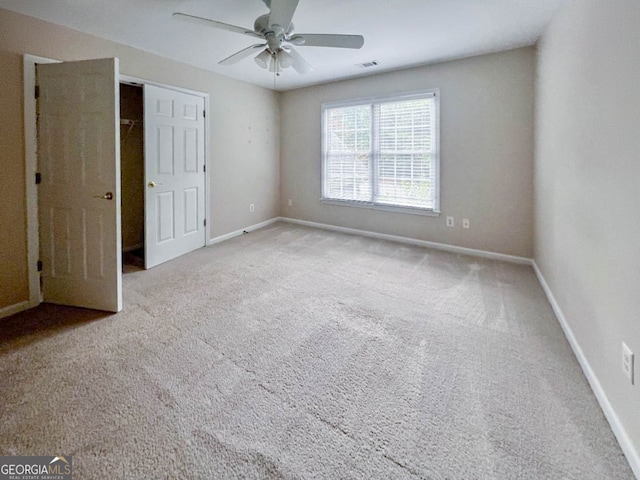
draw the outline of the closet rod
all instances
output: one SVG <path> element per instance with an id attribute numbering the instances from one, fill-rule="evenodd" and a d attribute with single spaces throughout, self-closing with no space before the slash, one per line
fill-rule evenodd
<path id="1" fill-rule="evenodd" d="M 141 124 L 142 122 L 142 120 L 123 119 L 120 119 L 120 124 L 123 125 L 134 125 Z"/>
<path id="2" fill-rule="evenodd" d="M 134 127 L 137 125 L 142 125 L 142 120 L 122 119 L 120 119 L 120 124 L 123 125 L 128 126 L 129 128 L 127 132 L 127 135 L 129 135 Z"/>

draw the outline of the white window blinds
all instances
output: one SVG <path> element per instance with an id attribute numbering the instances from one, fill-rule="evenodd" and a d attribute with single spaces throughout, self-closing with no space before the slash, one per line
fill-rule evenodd
<path id="1" fill-rule="evenodd" d="M 370 201 L 372 192 L 370 179 L 371 173 L 370 153 L 371 149 L 371 109 L 369 105 L 363 105 L 327 110 L 326 115 L 326 143 L 325 164 L 326 174 L 325 197 L 343 200 Z"/>
<path id="2" fill-rule="evenodd" d="M 329 200 L 348 201 L 381 206 L 417 208 L 427 210 L 438 210 L 438 160 L 437 91 L 408 96 L 379 99 L 365 103 L 346 105 L 323 106 L 323 197 Z"/>

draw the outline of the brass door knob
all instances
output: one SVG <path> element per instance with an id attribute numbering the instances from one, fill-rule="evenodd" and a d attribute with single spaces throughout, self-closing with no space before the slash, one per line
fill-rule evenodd
<path id="1" fill-rule="evenodd" d="M 156 186 L 156 183 L 153 181 L 149 181 L 148 184 L 148 186 L 152 188 Z"/>
<path id="2" fill-rule="evenodd" d="M 113 193 L 111 192 L 107 192 L 103 195 L 98 195 L 93 197 L 95 198 L 99 198 L 101 199 L 112 200 L 113 198 Z"/>

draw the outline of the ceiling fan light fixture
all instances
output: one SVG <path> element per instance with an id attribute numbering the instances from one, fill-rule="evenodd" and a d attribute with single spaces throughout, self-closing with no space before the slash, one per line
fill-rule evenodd
<path id="1" fill-rule="evenodd" d="M 291 67 L 294 63 L 294 59 L 290 54 L 283 50 L 281 50 L 277 55 L 279 63 L 281 68 L 285 69 Z"/>
<path id="2" fill-rule="evenodd" d="M 279 64 L 278 57 L 274 55 L 273 54 L 269 67 L 269 71 L 272 72 L 279 74 L 280 70 L 280 66 Z"/>
<path id="3" fill-rule="evenodd" d="M 261 68 L 265 69 L 269 69 L 272 56 L 270 52 L 269 51 L 265 49 L 260 54 L 255 57 L 255 61 Z"/>

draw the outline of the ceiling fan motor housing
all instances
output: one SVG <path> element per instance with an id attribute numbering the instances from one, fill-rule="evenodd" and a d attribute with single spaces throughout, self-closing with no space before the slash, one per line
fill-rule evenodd
<path id="1" fill-rule="evenodd" d="M 286 39 L 286 32 L 284 27 L 279 25 L 269 25 L 269 14 L 258 17 L 254 23 L 254 30 L 264 36 L 267 42 L 268 48 L 272 53 L 276 53 L 281 50 L 282 44 Z M 289 30 L 293 30 L 293 25 L 291 22 Z"/>

